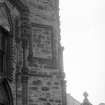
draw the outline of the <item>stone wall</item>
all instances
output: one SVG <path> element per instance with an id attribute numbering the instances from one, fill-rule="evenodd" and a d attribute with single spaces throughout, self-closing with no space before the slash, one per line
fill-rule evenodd
<path id="1" fill-rule="evenodd" d="M 14 105 L 64 105 L 65 103 L 64 101 L 66 92 L 64 79 L 63 64 L 63 59 L 62 48 L 60 44 L 60 38 L 59 17 L 59 0 L 7 0 L 7 5 L 11 5 L 9 9 L 10 9 L 11 14 L 13 23 L 12 24 L 12 31 L 10 27 L 10 30 L 12 33 L 14 39 L 11 42 L 16 41 L 12 44 L 15 44 L 15 49 L 14 49 L 16 52 L 14 57 L 11 55 L 16 61 L 15 64 L 16 64 L 13 71 L 12 69 L 13 79 L 11 83 L 10 81 L 10 85 L 12 90 L 14 101 Z"/>

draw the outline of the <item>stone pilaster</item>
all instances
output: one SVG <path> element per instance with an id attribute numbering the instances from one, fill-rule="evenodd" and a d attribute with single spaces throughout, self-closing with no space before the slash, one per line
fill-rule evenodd
<path id="1" fill-rule="evenodd" d="M 28 86 L 28 73 L 27 58 L 27 52 L 28 44 L 29 30 L 29 26 L 28 22 L 29 24 L 28 17 L 29 12 L 26 10 L 25 12 L 25 9 L 22 13 L 21 18 L 20 16 L 21 20 L 21 35 L 22 41 L 23 55 L 23 65 L 21 73 L 22 73 L 22 104 L 24 105 L 28 105 L 27 101 L 28 103 L 28 90 L 27 92 L 28 88 L 27 90 Z"/>

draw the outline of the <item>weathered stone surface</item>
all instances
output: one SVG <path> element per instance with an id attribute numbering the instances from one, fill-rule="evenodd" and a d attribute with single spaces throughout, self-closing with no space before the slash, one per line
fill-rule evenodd
<path id="1" fill-rule="evenodd" d="M 38 24 L 34 24 L 33 22 L 32 27 L 32 41 L 33 53 L 33 57 L 37 57 L 47 59 L 52 59 L 52 58 L 53 54 L 52 56 L 53 42 L 53 30 L 51 26 L 42 25 Z"/>
<path id="2" fill-rule="evenodd" d="M 13 74 L 14 79 L 11 81 L 10 85 L 12 92 L 14 103 L 14 105 L 63 105 L 63 101 L 65 92 L 65 88 L 63 72 L 62 53 L 60 43 L 60 39 L 59 18 L 59 12 L 58 1 L 60 0 L 7 0 L 7 4 L 11 6 L 9 8 L 11 13 L 12 19 L 12 24 L 10 30 L 12 36 L 8 39 L 8 51 L 9 51 L 8 56 L 9 57 L 8 62 L 8 69 L 10 70 L 8 73 L 8 77 L 13 77 L 9 74 Z M 6 23 L 9 24 L 8 20 Z"/>
<path id="3" fill-rule="evenodd" d="M 43 76 L 37 77 L 30 77 L 29 80 L 29 86 L 28 84 L 29 88 L 28 86 L 29 92 L 29 105 L 36 103 L 37 104 L 42 105 L 47 102 L 52 105 L 53 104 L 57 105 L 57 104 L 62 102 L 62 90 L 60 85 L 60 81 L 56 76 L 52 75 L 52 77 L 41 77 Z M 31 100 L 33 101 L 30 101 Z"/>

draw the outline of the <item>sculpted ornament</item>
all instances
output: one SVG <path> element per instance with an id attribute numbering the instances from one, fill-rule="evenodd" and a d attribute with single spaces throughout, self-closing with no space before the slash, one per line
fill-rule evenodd
<path id="1" fill-rule="evenodd" d="M 44 26 L 46 27 L 39 25 L 35 26 L 34 24 L 32 28 L 32 34 L 33 32 L 32 36 L 33 42 L 33 51 L 35 55 L 34 56 L 34 57 L 38 57 L 48 59 L 52 59 L 52 31 L 51 27 Z"/>

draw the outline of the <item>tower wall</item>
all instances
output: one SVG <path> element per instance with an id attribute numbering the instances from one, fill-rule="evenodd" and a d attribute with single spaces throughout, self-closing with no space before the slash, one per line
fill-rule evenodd
<path id="1" fill-rule="evenodd" d="M 15 0 L 17 1 L 12 0 L 8 0 L 8 5 L 12 4 L 10 9 L 13 17 L 13 30 L 14 28 L 13 34 L 15 37 L 14 41 L 16 50 L 16 53 L 14 58 L 16 59 L 16 64 L 13 74 L 13 80 L 10 84 L 12 91 L 14 100 L 14 104 L 19 105 L 62 105 L 66 104 L 65 100 L 66 96 L 64 77 L 63 66 L 62 67 L 63 63 L 62 55 L 63 56 L 62 52 L 63 50 L 60 44 L 60 40 L 59 15 L 59 0 Z"/>

